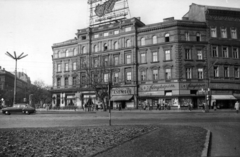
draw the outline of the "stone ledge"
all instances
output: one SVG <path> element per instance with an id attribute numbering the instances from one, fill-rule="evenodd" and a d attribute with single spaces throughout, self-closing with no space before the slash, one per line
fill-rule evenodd
<path id="1" fill-rule="evenodd" d="M 205 141 L 204 148 L 202 152 L 201 157 L 207 157 L 208 155 L 210 143 L 211 137 L 211 131 L 209 130 L 207 130 L 207 133 Z"/>

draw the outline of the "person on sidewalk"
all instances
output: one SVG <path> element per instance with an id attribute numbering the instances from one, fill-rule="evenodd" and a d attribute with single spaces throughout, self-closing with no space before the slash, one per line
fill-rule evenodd
<path id="1" fill-rule="evenodd" d="M 239 113 L 239 104 L 238 100 L 235 104 L 235 108 L 237 113 Z"/>
<path id="2" fill-rule="evenodd" d="M 216 103 L 214 100 L 213 105 L 214 110 L 215 112 L 217 108 Z"/>

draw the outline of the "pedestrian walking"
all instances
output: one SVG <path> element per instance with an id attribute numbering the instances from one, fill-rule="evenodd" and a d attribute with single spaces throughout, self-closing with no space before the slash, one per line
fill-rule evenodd
<path id="1" fill-rule="evenodd" d="M 216 103 L 214 100 L 213 105 L 214 110 L 215 112 L 217 108 Z"/>
<path id="2" fill-rule="evenodd" d="M 190 102 L 188 105 L 190 112 L 192 108 L 192 103 Z"/>
<path id="3" fill-rule="evenodd" d="M 239 113 L 239 103 L 238 100 L 235 104 L 236 113 Z"/>

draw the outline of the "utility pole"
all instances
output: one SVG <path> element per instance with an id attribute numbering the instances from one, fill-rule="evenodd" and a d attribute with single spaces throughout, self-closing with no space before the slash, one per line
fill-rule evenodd
<path id="1" fill-rule="evenodd" d="M 15 104 L 16 100 L 16 91 L 17 77 L 17 61 L 27 56 L 28 55 L 24 55 L 24 52 L 22 53 L 18 56 L 17 56 L 15 51 L 14 50 L 14 55 L 13 55 L 8 52 L 5 53 L 6 55 L 15 60 L 15 74 L 14 89 L 14 97 L 13 104 Z"/>

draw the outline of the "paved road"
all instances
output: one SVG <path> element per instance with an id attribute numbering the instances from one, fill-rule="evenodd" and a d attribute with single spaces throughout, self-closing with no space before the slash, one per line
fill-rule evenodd
<path id="1" fill-rule="evenodd" d="M 204 113 L 200 112 L 178 112 L 174 113 L 168 112 L 112 112 L 112 125 L 148 125 L 152 124 L 161 125 L 183 125 L 200 126 L 206 128 L 212 132 L 212 142 L 211 147 L 210 156 L 240 156 L 240 114 L 236 114 L 234 111 L 230 111 L 222 112 L 217 112 Z M 31 127 L 55 127 L 59 126 L 63 127 L 68 126 L 81 126 L 86 125 L 90 126 L 101 125 L 109 125 L 109 113 L 105 112 L 90 113 L 76 112 L 77 113 L 59 114 L 52 114 L 18 115 L 12 115 L 8 116 L 0 114 L 0 128 L 8 128 Z"/>

